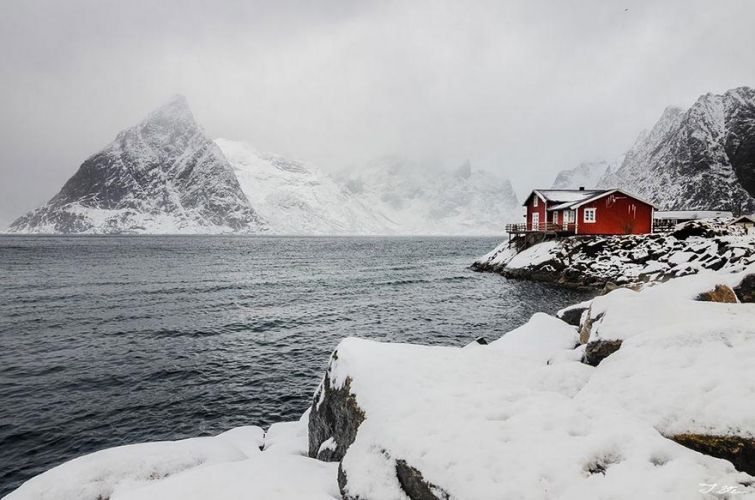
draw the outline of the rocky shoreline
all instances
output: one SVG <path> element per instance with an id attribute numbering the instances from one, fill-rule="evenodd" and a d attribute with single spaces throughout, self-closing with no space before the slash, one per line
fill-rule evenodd
<path id="1" fill-rule="evenodd" d="M 719 221 L 692 221 L 678 226 L 673 232 L 661 234 L 614 236 L 593 236 L 571 237 L 539 243 L 520 252 L 505 242 L 486 255 L 476 260 L 471 267 L 474 271 L 498 273 L 508 278 L 548 282 L 571 288 L 586 289 L 600 289 L 611 283 L 621 286 L 639 285 L 651 282 L 659 282 L 696 273 L 702 270 L 724 270 L 740 268 L 755 262 L 755 238 L 746 235 L 741 229 Z"/>

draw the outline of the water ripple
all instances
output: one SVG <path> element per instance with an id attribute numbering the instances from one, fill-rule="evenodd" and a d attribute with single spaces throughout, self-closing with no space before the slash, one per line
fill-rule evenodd
<path id="1" fill-rule="evenodd" d="M 498 242 L 489 238 L 299 238 L 261 237 L 0 237 L 0 428 L 0 497 L 31 476 L 70 458 L 99 449 L 135 442 L 213 434 L 238 425 L 268 425 L 275 421 L 297 418 L 306 409 L 332 349 L 345 336 L 446 345 L 463 345 L 478 336 L 493 338 L 522 323 L 535 311 L 551 312 L 564 305 L 585 299 L 583 295 L 534 283 L 512 282 L 495 275 L 473 273 L 466 268 L 472 257 L 485 253 Z"/>

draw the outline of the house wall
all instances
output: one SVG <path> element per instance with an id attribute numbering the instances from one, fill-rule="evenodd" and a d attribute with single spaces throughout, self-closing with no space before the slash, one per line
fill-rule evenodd
<path id="1" fill-rule="evenodd" d="M 614 193 L 579 207 L 577 215 L 578 219 L 578 234 L 645 234 L 652 232 L 652 215 L 653 209 L 650 205 L 620 193 Z M 584 211 L 589 208 L 596 208 L 596 221 L 592 223 L 584 222 Z"/>
<path id="2" fill-rule="evenodd" d="M 527 217 L 526 221 L 528 231 L 533 229 L 531 224 L 532 220 L 532 214 L 536 212 L 539 213 L 539 218 L 541 224 L 546 221 L 546 202 L 541 199 L 539 199 L 538 207 L 534 207 L 534 201 L 537 196 L 533 192 L 528 200 L 527 207 Z"/>

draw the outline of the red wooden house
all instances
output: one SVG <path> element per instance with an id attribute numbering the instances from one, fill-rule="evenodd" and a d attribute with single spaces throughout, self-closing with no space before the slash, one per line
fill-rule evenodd
<path id="1" fill-rule="evenodd" d="M 505 228 L 510 234 L 537 232 L 583 235 L 640 234 L 651 233 L 653 229 L 653 214 L 655 207 L 650 203 L 619 189 L 599 190 L 587 190 L 581 188 L 577 190 L 534 190 L 525 200 L 524 205 L 527 209 L 526 224 L 511 224 Z"/>

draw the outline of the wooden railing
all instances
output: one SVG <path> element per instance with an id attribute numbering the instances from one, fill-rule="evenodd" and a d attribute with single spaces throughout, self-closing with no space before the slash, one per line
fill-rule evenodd
<path id="1" fill-rule="evenodd" d="M 575 223 L 557 224 L 549 222 L 541 222 L 537 224 L 526 223 L 508 224 L 505 225 L 505 229 L 507 233 L 512 234 L 532 232 L 544 232 L 567 233 L 575 233 Z"/>
<path id="2" fill-rule="evenodd" d="M 669 232 L 675 229 L 677 222 L 676 220 L 656 219 L 653 225 L 653 232 L 658 233 Z"/>

